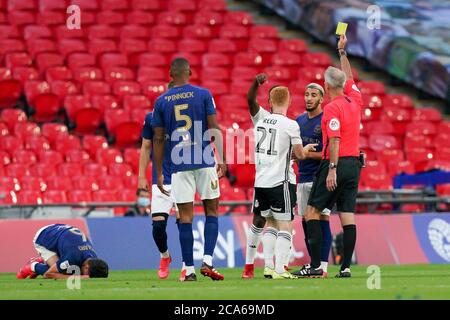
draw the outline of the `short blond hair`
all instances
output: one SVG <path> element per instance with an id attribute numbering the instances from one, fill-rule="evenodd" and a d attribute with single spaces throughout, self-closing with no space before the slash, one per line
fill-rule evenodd
<path id="1" fill-rule="evenodd" d="M 284 106 L 288 104 L 289 102 L 290 95 L 289 90 L 287 87 L 283 86 L 277 86 L 270 90 L 269 98 L 272 104 L 276 106 Z"/>

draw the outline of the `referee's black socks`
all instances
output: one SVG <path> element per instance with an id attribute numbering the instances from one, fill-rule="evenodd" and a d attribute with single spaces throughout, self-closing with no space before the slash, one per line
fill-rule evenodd
<path id="1" fill-rule="evenodd" d="M 310 253 L 311 259 L 311 267 L 316 268 L 320 267 L 321 254 L 322 238 L 322 231 L 321 227 L 320 220 L 310 220 L 306 222 L 307 228 L 307 233 Z"/>
<path id="2" fill-rule="evenodd" d="M 343 226 L 344 236 L 343 234 L 344 250 L 344 254 L 342 263 L 341 267 L 341 271 L 347 268 L 350 268 L 351 261 L 353 254 L 355 246 L 356 240 L 356 225 L 353 224 L 349 225 Z"/>

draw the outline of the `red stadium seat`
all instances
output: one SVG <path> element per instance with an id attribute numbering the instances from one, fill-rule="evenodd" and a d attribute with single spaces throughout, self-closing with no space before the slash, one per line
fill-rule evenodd
<path id="1" fill-rule="evenodd" d="M 0 40 L 0 55 L 2 56 L 8 53 L 26 51 L 25 48 L 23 41 L 15 39 L 3 39 L 5 40 Z"/>
<path id="2" fill-rule="evenodd" d="M 72 187 L 71 178 L 69 177 L 53 176 L 55 177 L 50 177 L 46 179 L 47 191 L 49 190 L 62 191 L 68 191 L 72 189 Z"/>
<path id="3" fill-rule="evenodd" d="M 127 14 L 127 22 L 128 24 L 147 25 L 152 25 L 155 23 L 155 19 L 153 14 L 149 12 L 141 11 L 132 11 Z"/>
<path id="4" fill-rule="evenodd" d="M 450 157 L 446 160 L 438 160 L 434 159 L 427 162 L 424 168 L 424 171 L 436 170 L 450 171 Z M 450 156 L 450 151 L 449 154 Z"/>
<path id="5" fill-rule="evenodd" d="M 382 103 L 384 107 L 395 108 L 403 108 L 407 109 L 408 108 L 413 108 L 414 106 L 412 99 L 408 96 L 401 94 L 387 94 L 382 97 Z"/>
<path id="6" fill-rule="evenodd" d="M 384 107 L 380 116 L 380 120 L 384 123 L 388 122 L 392 122 L 394 130 L 393 134 L 401 136 L 405 134 L 407 124 L 408 124 L 411 118 L 411 114 L 410 114 L 409 110 L 405 109 L 395 108 L 388 108 Z"/>
<path id="7" fill-rule="evenodd" d="M 436 190 L 438 194 L 438 195 L 443 196 L 450 196 L 450 183 L 445 183 L 447 184 L 441 184 L 436 186 Z"/>
<path id="8" fill-rule="evenodd" d="M 203 54 L 207 51 L 206 44 L 204 41 L 196 39 L 184 39 L 178 42 L 178 49 L 179 51 L 183 51 L 187 53 Z"/>
<path id="9" fill-rule="evenodd" d="M 106 149 L 99 149 L 96 154 L 96 157 L 97 163 L 107 166 L 108 166 L 114 163 L 123 163 L 123 157 L 121 152 L 117 149 L 112 148 L 108 148 Z"/>
<path id="10" fill-rule="evenodd" d="M 122 25 L 126 22 L 126 17 L 124 13 L 120 12 L 106 11 L 102 11 L 97 14 L 97 23 L 100 25 Z"/>
<path id="11" fill-rule="evenodd" d="M 271 61 L 272 57 L 273 54 L 277 52 L 277 42 L 274 40 L 270 39 L 252 38 L 248 43 L 249 51 L 252 52 L 257 52 L 261 54 L 263 58 L 263 61 Z"/>
<path id="12" fill-rule="evenodd" d="M 56 2 L 53 0 L 39 0 L 39 11 L 43 12 L 46 11 L 66 11 L 67 7 L 67 1 L 62 1 Z"/>
<path id="13" fill-rule="evenodd" d="M 34 103 L 35 113 L 33 118 L 37 121 L 50 121 L 56 119 L 60 110 L 60 100 L 58 96 L 54 94 L 43 94 L 36 97 Z"/>
<path id="14" fill-rule="evenodd" d="M 130 117 L 132 121 L 137 123 L 140 124 L 140 128 L 142 129 L 145 118 L 148 113 L 148 110 L 139 108 L 139 109 L 130 110 Z"/>
<path id="15" fill-rule="evenodd" d="M 124 189 L 119 192 L 117 192 L 117 201 L 130 202 L 135 202 L 136 200 L 136 191 L 133 187 L 132 189 Z"/>
<path id="16" fill-rule="evenodd" d="M 280 66 L 274 66 L 266 69 L 265 71 L 269 79 L 274 82 L 283 85 L 287 86 L 291 80 L 291 76 L 289 68 L 284 67 Z"/>
<path id="17" fill-rule="evenodd" d="M 46 26 L 34 25 L 28 25 L 23 28 L 23 37 L 25 40 L 41 38 L 51 38 L 53 37 L 51 29 Z"/>
<path id="18" fill-rule="evenodd" d="M 89 40 L 89 53 L 96 56 L 100 56 L 101 54 L 110 53 L 114 53 L 118 51 L 118 45 L 116 41 L 111 39 L 94 38 Z"/>
<path id="19" fill-rule="evenodd" d="M 235 174 L 237 178 L 235 186 L 238 187 L 246 188 L 250 188 L 254 185 L 255 173 L 255 168 L 254 164 L 240 164 L 235 166 L 235 169 L 234 174 Z"/>
<path id="20" fill-rule="evenodd" d="M 32 64 L 32 60 L 28 53 L 26 52 L 13 52 L 5 55 L 5 63 L 6 67 L 11 69 L 18 66 L 31 66 Z M 10 70 L 8 70 L 10 75 L 8 79 L 11 79 L 11 74 Z M 2 76 L 2 80 L 6 80 L 3 78 Z"/>
<path id="21" fill-rule="evenodd" d="M 80 140 L 77 136 L 73 135 L 69 135 L 61 139 L 59 139 L 55 142 L 54 147 L 55 150 L 60 152 L 63 154 L 71 150 L 80 150 L 81 148 L 81 144 Z"/>
<path id="22" fill-rule="evenodd" d="M 163 25 L 169 25 L 174 28 L 179 27 L 185 26 L 188 22 L 188 18 L 186 14 L 181 12 L 173 11 L 166 11 L 159 14 L 158 13 L 157 20 L 158 24 Z M 171 6 L 172 8 L 172 4 L 171 2 Z"/>
<path id="23" fill-rule="evenodd" d="M 385 174 L 377 175 L 379 174 L 367 174 L 362 181 L 363 185 L 367 188 L 365 189 L 374 190 L 387 190 L 392 189 L 392 178 L 391 178 Z"/>
<path id="24" fill-rule="evenodd" d="M 126 148 L 124 151 L 124 163 L 128 164 L 129 165 L 134 169 L 137 174 L 138 171 L 139 160 L 140 154 L 140 149 L 134 148 Z"/>
<path id="25" fill-rule="evenodd" d="M 15 80 L 3 80 L 1 81 L 0 82 L 0 109 L 5 108 L 11 107 L 15 106 L 19 99 L 21 94 L 22 88 L 21 83 Z"/>
<path id="26" fill-rule="evenodd" d="M 90 162 L 90 157 L 88 153 L 86 151 L 82 150 L 70 150 L 65 153 L 66 161 L 66 162 L 73 163 L 86 163 Z"/>
<path id="27" fill-rule="evenodd" d="M 235 53 L 239 50 L 238 49 L 236 45 L 233 41 L 225 39 L 214 39 L 210 41 L 208 49 L 209 53 L 219 53 L 228 54 L 230 58 L 233 58 Z"/>
<path id="28" fill-rule="evenodd" d="M 245 66 L 259 68 L 268 64 L 266 62 L 263 63 L 263 59 L 261 55 L 255 52 L 240 52 L 242 53 L 237 53 L 234 57 L 234 67 Z"/>
<path id="29" fill-rule="evenodd" d="M 10 156 L 8 152 L 4 151 L 0 151 L 0 167 L 9 165 L 11 162 Z"/>
<path id="30" fill-rule="evenodd" d="M 218 38 L 220 33 L 220 30 L 224 22 L 224 14 L 223 16 L 220 12 L 216 12 L 205 10 L 204 11 L 198 12 L 195 16 L 194 18 L 195 24 L 199 25 L 203 25 L 207 26 L 211 28 L 211 33 L 213 37 Z"/>
<path id="31" fill-rule="evenodd" d="M 9 80 L 13 79 L 12 78 L 12 72 L 10 68 L 5 68 L 1 67 L 0 70 L 0 81 Z"/>
<path id="32" fill-rule="evenodd" d="M 84 67 L 80 67 L 75 69 L 73 73 L 74 73 L 74 79 L 78 81 L 78 82 L 82 84 L 83 83 L 90 80 L 95 81 L 103 80 L 103 74 L 102 70 L 96 67 L 88 66 Z"/>
<path id="33" fill-rule="evenodd" d="M 103 165 L 95 163 L 85 163 L 83 167 L 83 173 L 88 176 L 97 177 L 95 178 L 99 179 L 107 175 L 107 167 Z"/>
<path id="34" fill-rule="evenodd" d="M 30 174 L 29 168 L 28 165 L 15 163 L 11 163 L 13 164 L 9 164 L 5 169 L 5 173 L 7 177 L 8 176 L 14 178 L 21 178 L 25 176 L 29 176 Z"/>
<path id="35" fill-rule="evenodd" d="M 16 204 L 17 202 L 17 193 L 11 190 L 7 190 L 6 188 L 0 187 L 0 194 L 4 195 L 4 199 L 0 199 L 0 204 Z"/>
<path id="36" fill-rule="evenodd" d="M 386 168 L 385 164 L 378 161 L 371 160 L 367 160 L 369 161 L 366 161 L 366 167 L 361 172 L 361 179 L 367 175 L 370 174 L 377 175 L 381 175 L 379 176 L 386 174 Z"/>
<path id="37" fill-rule="evenodd" d="M 120 37 L 123 41 L 125 39 L 136 38 L 142 38 L 147 39 L 150 37 L 150 33 L 149 28 L 142 26 L 134 24 L 130 24 L 128 25 L 124 25 L 121 29 L 120 33 Z"/>
<path id="38" fill-rule="evenodd" d="M 116 39 L 120 36 L 119 35 L 117 31 L 117 27 L 113 26 L 96 24 L 89 27 L 88 32 L 88 37 L 90 40 L 95 39 Z"/>
<path id="39" fill-rule="evenodd" d="M 436 153 L 435 151 L 436 159 L 440 160 L 449 161 L 450 161 L 450 147 L 446 146 L 436 148 Z"/>
<path id="40" fill-rule="evenodd" d="M 39 74 L 37 70 L 35 68 L 31 67 L 17 67 L 12 70 L 13 75 L 13 79 L 18 81 L 23 84 L 24 83 L 28 80 L 35 80 L 39 79 Z"/>
<path id="41" fill-rule="evenodd" d="M 244 51 L 248 49 L 249 32 L 247 28 L 243 26 L 240 26 L 232 24 L 226 24 L 221 27 L 220 34 L 220 38 L 225 39 L 231 40 L 235 43 L 237 50 L 242 51 Z"/>
<path id="42" fill-rule="evenodd" d="M 107 190 L 112 191 L 119 190 L 123 188 L 123 181 L 119 177 L 105 176 L 98 179 L 98 182 L 100 190 Z"/>
<path id="43" fill-rule="evenodd" d="M 90 135 L 89 134 L 84 136 L 83 141 L 83 148 L 90 154 L 93 159 L 97 156 L 97 152 L 102 149 L 107 149 L 108 147 L 108 143 L 105 137 L 104 136 Z"/>
<path id="44" fill-rule="evenodd" d="M 0 39 L 17 38 L 21 38 L 22 35 L 19 28 L 17 26 L 5 24 L 1 24 L 3 25 L 0 25 Z"/>
<path id="45" fill-rule="evenodd" d="M 40 128 L 36 123 L 28 122 L 18 122 L 14 127 L 14 135 L 24 140 L 27 138 L 35 136 L 40 136 L 41 132 Z"/>
<path id="46" fill-rule="evenodd" d="M 420 135 L 407 134 L 404 139 L 404 148 L 407 152 L 416 148 L 423 146 L 432 146 L 432 137 L 419 134 Z"/>
<path id="47" fill-rule="evenodd" d="M 165 55 L 158 53 L 144 53 L 139 56 L 139 67 L 166 67 L 168 62 L 168 61 Z"/>
<path id="48" fill-rule="evenodd" d="M 15 26 L 19 26 L 35 24 L 36 20 L 36 15 L 34 12 L 28 11 L 10 11 L 7 16 L 8 20 L 8 23 Z"/>
<path id="49" fill-rule="evenodd" d="M 77 175 L 81 172 L 82 172 L 82 167 L 80 164 L 76 163 L 63 163 L 58 166 L 58 173 L 60 176 L 69 177 L 71 178 Z"/>
<path id="50" fill-rule="evenodd" d="M 399 162 L 404 161 L 404 154 L 402 150 L 396 149 L 382 149 L 377 152 L 377 160 L 380 162 L 385 164 L 388 169 L 391 162 Z"/>
<path id="51" fill-rule="evenodd" d="M 100 65 L 103 70 L 110 67 L 117 66 L 122 66 L 126 67 L 128 64 L 128 58 L 126 55 L 118 53 L 106 53 L 101 56 L 100 61 Z"/>
<path id="52" fill-rule="evenodd" d="M 51 92 L 57 96 L 62 102 L 66 96 L 69 95 L 77 94 L 78 93 L 78 89 L 74 82 L 70 81 L 58 80 L 56 81 L 55 81 L 50 84 L 51 88 Z"/>
<path id="53" fill-rule="evenodd" d="M 169 54 L 173 53 L 177 50 L 176 46 L 174 42 L 168 39 L 165 39 L 160 38 L 156 39 L 152 39 L 148 44 L 148 51 L 155 53 Z"/>
<path id="54" fill-rule="evenodd" d="M 75 70 L 80 67 L 91 66 L 93 67 L 96 66 L 96 59 L 94 55 L 87 53 L 71 53 L 68 57 L 67 64 L 70 69 L 74 71 Z"/>
<path id="55" fill-rule="evenodd" d="M 27 43 L 28 50 L 32 57 L 35 58 L 40 53 L 53 52 L 57 52 L 56 42 L 52 40 L 46 39 L 30 39 Z"/>
<path id="56" fill-rule="evenodd" d="M 253 67 L 234 67 L 236 68 L 232 69 L 231 75 L 231 79 L 233 79 L 233 83 L 244 81 L 253 81 L 255 77 L 259 70 Z M 233 93 L 235 93 L 233 89 L 233 85 L 232 84 L 231 91 Z M 209 78 L 205 78 L 206 81 Z M 215 79 L 211 79 L 209 80 L 213 80 Z M 215 80 L 219 80 L 221 79 L 217 79 Z M 248 87 L 247 90 L 248 92 Z"/>
<path id="57" fill-rule="evenodd" d="M 165 69 L 166 68 L 152 67 L 140 67 L 138 71 L 137 77 L 137 81 L 141 83 L 143 82 L 150 81 L 158 80 L 163 81 L 167 81 L 168 83 L 168 78 L 169 76 Z"/>
<path id="58" fill-rule="evenodd" d="M 304 65 L 312 65 L 320 67 L 326 68 L 331 65 L 333 65 L 332 61 L 330 57 L 327 53 L 319 52 L 307 52 L 309 53 L 305 53 L 302 57 L 302 60 L 305 62 Z"/>
<path id="59" fill-rule="evenodd" d="M 415 121 L 423 121 L 436 122 L 440 122 L 442 118 L 441 114 L 437 109 L 430 107 L 428 108 L 417 108 L 413 110 L 412 116 L 412 120 Z"/>
<path id="60" fill-rule="evenodd" d="M 120 43 L 120 48 L 121 52 L 128 55 L 129 57 L 129 61 L 128 65 L 133 67 L 138 65 L 139 63 L 139 55 L 147 51 L 147 47 L 148 45 L 146 40 L 136 39 L 131 38 L 129 39 L 123 39 Z"/>
<path id="61" fill-rule="evenodd" d="M 111 87 L 107 82 L 96 80 L 92 80 L 90 81 L 85 81 L 83 84 L 83 93 L 86 95 L 91 95 L 89 96 L 96 95 L 106 95 L 111 93 Z"/>
<path id="62" fill-rule="evenodd" d="M 375 151 L 381 151 L 387 149 L 395 149 L 399 147 L 397 144 L 397 140 L 394 136 L 386 135 L 370 135 L 369 138 L 369 144 L 371 149 Z"/>
<path id="63" fill-rule="evenodd" d="M 280 53 L 285 52 L 291 52 L 297 54 L 302 54 L 307 52 L 308 48 L 307 44 L 302 40 L 298 39 L 283 39 L 279 41 L 279 49 Z"/>
<path id="64" fill-rule="evenodd" d="M 54 123 L 46 123 L 42 125 L 42 135 L 47 138 L 50 142 L 52 145 L 58 139 L 64 136 L 68 135 L 68 130 L 66 126 L 62 124 Z"/>
<path id="65" fill-rule="evenodd" d="M 43 193 L 43 195 L 42 200 L 44 204 L 60 204 L 67 203 L 67 199 L 65 191 L 59 190 L 50 190 Z"/>
<path id="66" fill-rule="evenodd" d="M 13 153 L 13 163 L 23 164 L 28 165 L 28 166 L 36 163 L 37 162 L 37 158 L 33 151 L 18 149 L 20 150 L 15 150 Z"/>
<path id="67" fill-rule="evenodd" d="M 436 127 L 432 122 L 422 121 L 415 121 L 407 125 L 406 130 L 406 135 L 433 135 L 437 134 Z"/>
<path id="68" fill-rule="evenodd" d="M 1 113 L 1 119 L 8 127 L 8 128 L 11 132 L 13 131 L 16 124 L 21 122 L 25 122 L 27 121 L 27 117 L 24 111 L 17 109 L 4 109 Z"/>
<path id="69" fill-rule="evenodd" d="M 202 66 L 205 67 L 230 67 L 232 66 L 232 62 L 230 58 L 230 57 L 225 54 L 219 53 L 207 53 L 202 56 Z"/>
<path id="70" fill-rule="evenodd" d="M 1 122 L 0 123 L 0 137 L 7 136 L 10 134 L 8 127 L 5 123 Z"/>
<path id="71" fill-rule="evenodd" d="M 30 136 L 32 137 L 27 137 L 25 141 L 25 149 L 34 151 L 34 152 L 38 154 L 42 151 L 46 150 L 50 150 L 50 144 L 48 140 L 44 137 L 40 136 Z"/>
<path id="72" fill-rule="evenodd" d="M 439 133 L 440 134 L 444 134 L 450 136 L 450 121 L 442 121 L 438 126 L 437 130 Z"/>
<path id="73" fill-rule="evenodd" d="M 56 167 L 50 163 L 38 163 L 30 167 L 29 172 L 30 170 L 30 175 L 34 177 L 45 178 L 51 177 L 56 175 Z"/>
<path id="74" fill-rule="evenodd" d="M 256 25 L 251 27 L 250 32 L 249 34 L 251 38 L 256 38 L 269 39 L 278 40 L 279 38 L 278 31 L 276 27 L 268 25 Z"/>
<path id="75" fill-rule="evenodd" d="M 51 27 L 56 26 L 64 24 L 66 21 L 66 16 L 67 15 L 62 12 L 50 11 L 46 11 L 42 12 L 38 12 L 36 19 L 37 24 L 42 25 L 53 26 Z M 87 24 L 86 17 L 86 13 L 83 18 L 84 18 L 82 23 Z"/>
<path id="76" fill-rule="evenodd" d="M 110 176 L 119 177 L 123 178 L 124 177 L 129 176 L 133 176 L 133 171 L 130 165 L 123 163 L 113 163 L 109 165 L 108 170 Z"/>
<path id="77" fill-rule="evenodd" d="M 219 81 L 223 81 L 230 78 L 230 74 L 228 70 L 229 69 L 215 67 L 217 68 L 203 68 L 202 70 L 201 77 L 203 81 L 215 81 L 213 80 Z"/>
<path id="78" fill-rule="evenodd" d="M 20 189 L 24 191 L 45 191 L 46 187 L 47 187 L 43 179 L 37 176 L 25 176 L 20 179 Z"/>
<path id="79" fill-rule="evenodd" d="M 59 152 L 52 150 L 44 150 L 39 153 L 39 158 L 40 164 L 52 165 L 55 166 L 64 162 L 64 160 L 63 155 Z"/>
<path id="80" fill-rule="evenodd" d="M 92 193 L 92 200 L 95 202 L 115 202 L 117 201 L 116 196 L 114 193 L 109 190 L 100 190 Z"/>
<path id="81" fill-rule="evenodd" d="M 252 15 L 244 11 L 230 11 L 226 13 L 224 18 L 227 23 L 245 26 L 252 26 L 253 24 L 253 20 Z"/>
<path id="82" fill-rule="evenodd" d="M 96 191 L 100 188 L 99 187 L 97 183 L 97 179 L 93 176 L 79 175 L 75 176 L 73 176 L 72 183 L 74 190 L 95 191 Z"/>
<path id="83" fill-rule="evenodd" d="M 59 26 L 54 29 L 55 35 L 58 40 L 67 39 L 85 39 L 86 37 L 86 30 L 85 28 L 77 29 L 68 29 L 66 25 L 61 25 L 63 26 Z M 86 13 L 84 18 L 86 18 L 87 13 Z M 87 19 L 83 19 L 84 21 Z"/>
<path id="84" fill-rule="evenodd" d="M 32 104 L 34 103 L 34 100 L 38 95 L 50 93 L 50 85 L 45 81 L 34 80 L 30 80 L 25 82 L 24 87 L 25 94 L 29 103 Z"/>
<path id="85" fill-rule="evenodd" d="M 129 9 L 129 1 L 125 0 L 102 0 L 101 3 L 101 8 L 104 10 L 110 10 L 125 11 Z"/>
<path id="86" fill-rule="evenodd" d="M 92 202 L 92 196 L 91 191 L 83 190 L 72 190 L 68 192 L 67 193 L 67 198 L 69 203 Z"/>
<path id="87" fill-rule="evenodd" d="M 191 39 L 189 38 L 202 40 L 206 42 L 212 39 L 213 37 L 213 33 L 212 28 L 209 27 L 204 25 L 194 25 L 186 26 L 183 30 L 183 38 L 189 39 Z"/>
<path id="88" fill-rule="evenodd" d="M 273 55 L 272 60 L 272 64 L 275 65 L 288 67 L 290 69 L 291 77 L 295 77 L 297 74 L 298 70 L 302 63 L 301 56 L 300 56 L 296 53 L 286 52 L 283 52 Z"/>
<path id="89" fill-rule="evenodd" d="M 45 73 L 45 77 L 48 82 L 51 82 L 60 80 L 64 80 L 69 81 L 73 79 L 73 74 L 71 70 L 65 66 L 54 66 L 56 67 L 51 67 L 47 69 Z"/>
<path id="90" fill-rule="evenodd" d="M 308 83 L 311 82 L 315 82 L 321 84 L 323 84 L 324 80 L 324 74 L 326 69 L 320 66 L 305 66 L 299 69 L 298 70 L 298 78 L 302 78 L 306 80 Z"/>
<path id="91" fill-rule="evenodd" d="M 433 150 L 420 146 L 416 147 L 418 148 L 413 149 L 406 153 L 406 157 L 415 167 L 416 171 L 420 172 L 424 170 L 426 163 L 431 160 L 435 157 Z"/>
<path id="92" fill-rule="evenodd" d="M 211 92 L 214 98 L 216 99 L 219 97 L 229 93 L 229 87 L 226 83 L 219 81 L 204 81 L 201 86 L 208 88 Z"/>
<path id="93" fill-rule="evenodd" d="M 132 8 L 135 10 L 154 11 L 161 11 L 166 8 L 166 3 L 163 1 L 158 1 L 138 0 L 132 0 Z"/>
<path id="94" fill-rule="evenodd" d="M 132 81 L 118 80 L 120 81 L 115 81 L 113 85 L 113 91 L 116 96 L 121 97 L 125 96 L 126 95 L 134 95 L 141 94 L 141 86 L 136 82 Z"/>
<path id="95" fill-rule="evenodd" d="M 42 196 L 40 191 L 21 191 L 17 196 L 17 203 L 20 204 L 42 204 Z"/>
<path id="96" fill-rule="evenodd" d="M 95 95 L 91 96 L 91 102 L 93 107 L 99 109 L 104 113 L 105 110 L 120 108 L 121 106 L 120 102 L 116 96 L 110 95 Z"/>
<path id="97" fill-rule="evenodd" d="M 124 188 L 134 190 L 134 193 L 136 193 L 137 186 L 138 182 L 137 184 L 138 179 L 136 175 L 132 175 L 130 176 L 126 176 L 122 177 Z M 136 195 L 135 196 L 136 198 Z"/>
<path id="98" fill-rule="evenodd" d="M 164 92 L 167 90 L 167 83 L 166 83 L 162 81 L 150 81 L 142 83 L 141 84 L 142 90 L 144 95 L 148 96 L 152 101 L 155 101 L 157 97 L 158 97 Z"/>
<path id="99" fill-rule="evenodd" d="M 150 100 L 147 96 L 143 95 L 127 95 L 123 97 L 123 106 L 124 108 L 129 110 L 138 109 L 145 109 L 149 112 L 152 108 L 151 102 Z"/>

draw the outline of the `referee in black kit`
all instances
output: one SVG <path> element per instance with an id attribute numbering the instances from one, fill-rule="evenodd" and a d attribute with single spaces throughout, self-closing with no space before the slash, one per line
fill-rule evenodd
<path id="1" fill-rule="evenodd" d="M 307 235 L 310 249 L 311 263 L 309 268 L 304 268 L 295 274 L 301 277 L 322 277 L 322 271 L 320 264 L 322 237 L 322 232 L 320 222 L 320 213 L 326 208 L 332 208 L 336 203 L 344 233 L 344 254 L 340 272 L 336 277 L 351 277 L 350 265 L 356 241 L 356 228 L 354 216 L 361 167 L 359 145 L 360 127 L 362 103 L 361 93 L 354 83 L 351 68 L 345 52 L 346 38 L 343 34 L 338 41 L 338 50 L 340 58 L 341 70 L 330 66 L 325 73 L 325 89 L 330 101 L 325 107 L 321 125 L 322 126 L 323 144 L 322 160 L 315 178 L 310 195 L 306 212 Z"/>

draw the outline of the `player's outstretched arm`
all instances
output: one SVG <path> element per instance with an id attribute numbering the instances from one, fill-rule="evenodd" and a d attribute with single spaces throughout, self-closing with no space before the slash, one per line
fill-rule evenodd
<path id="1" fill-rule="evenodd" d="M 345 35 L 341 35 L 338 44 L 338 50 L 340 57 L 341 70 L 346 74 L 347 79 L 353 79 L 352 71 L 349 60 L 348 60 L 345 49 L 347 43 L 347 39 Z"/>
<path id="2" fill-rule="evenodd" d="M 258 112 L 260 107 L 256 100 L 259 86 L 263 84 L 267 81 L 267 76 L 264 74 L 258 74 L 252 84 L 248 92 L 247 96 L 247 100 L 251 116 L 254 117 Z"/>
<path id="3" fill-rule="evenodd" d="M 299 160 L 304 160 L 308 158 L 309 153 L 311 153 L 315 151 L 315 147 L 319 144 L 309 144 L 304 147 L 300 144 L 294 144 L 293 147 L 293 153 L 296 159 Z"/>
<path id="4" fill-rule="evenodd" d="M 140 152 L 139 163 L 138 184 L 138 188 L 142 189 L 149 190 L 149 187 L 148 182 L 146 176 L 146 170 L 150 160 L 150 156 L 152 144 L 152 141 L 147 139 L 143 138 Z"/>
<path id="5" fill-rule="evenodd" d="M 64 274 L 60 273 L 57 268 L 56 263 L 52 265 L 43 276 L 46 279 L 66 279 L 75 275 Z M 87 275 L 80 275 L 80 278 L 85 279 L 89 278 L 89 276 Z"/>

